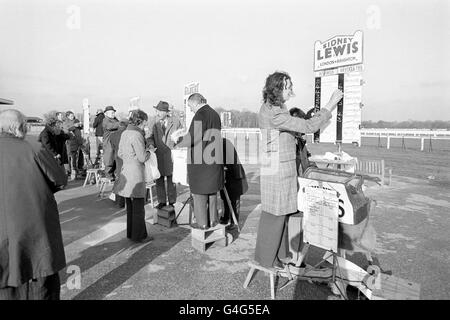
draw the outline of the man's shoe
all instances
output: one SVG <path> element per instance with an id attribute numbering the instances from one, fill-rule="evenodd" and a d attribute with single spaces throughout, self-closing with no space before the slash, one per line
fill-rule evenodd
<path id="1" fill-rule="evenodd" d="M 205 225 L 202 226 L 197 223 L 194 223 L 190 225 L 192 228 L 196 229 L 205 230 L 209 228 Z"/>
<path id="2" fill-rule="evenodd" d="M 174 206 L 175 203 L 169 203 L 169 206 L 175 207 Z"/>
<path id="3" fill-rule="evenodd" d="M 160 203 L 156 206 L 157 209 L 161 209 L 166 205 L 164 203 Z"/>
<path id="4" fill-rule="evenodd" d="M 216 227 L 219 223 L 218 221 L 214 221 L 213 224 L 212 222 L 210 228 L 212 228 Z"/>

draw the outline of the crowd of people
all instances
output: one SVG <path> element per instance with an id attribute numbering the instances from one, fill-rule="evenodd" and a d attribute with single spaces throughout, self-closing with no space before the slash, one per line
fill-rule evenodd
<path id="1" fill-rule="evenodd" d="M 235 213 L 239 222 L 239 199 L 248 189 L 245 172 L 232 143 L 221 136 L 221 122 L 218 114 L 200 93 L 193 93 L 186 101 L 194 116 L 189 128 L 185 128 L 180 120 L 170 114 L 169 104 L 161 100 L 155 107 L 155 116 L 152 121 L 144 110 L 133 110 L 127 119 L 118 120 L 115 115 L 116 109 L 111 106 L 98 110 L 92 125 L 95 131 L 97 150 L 95 163 L 104 162 L 105 176 L 114 181 L 113 192 L 120 207 L 126 207 L 127 219 L 127 237 L 136 242 L 151 240 L 146 227 L 144 206 L 146 197 L 145 163 L 155 152 L 160 176 L 156 181 L 158 204 L 156 209 L 174 205 L 177 200 L 177 189 L 172 179 L 173 169 L 172 149 L 187 148 L 187 181 L 192 195 L 195 220 L 191 227 L 205 230 L 221 223 L 232 227 L 231 208 Z M 47 120 L 45 127 L 39 136 L 39 143 L 34 144 L 25 140 L 27 126 L 24 115 L 18 110 L 10 109 L 0 112 L 0 258 L 0 299 L 59 299 L 60 289 L 58 272 L 65 267 L 65 258 L 57 205 L 53 194 L 64 188 L 69 178 L 74 180 L 84 167 L 84 154 L 90 152 L 82 137 L 82 125 L 72 112 L 59 113 Z M 259 114 L 259 125 L 263 135 L 261 177 L 261 212 L 254 259 L 265 267 L 282 267 L 288 262 L 287 220 L 290 215 L 297 214 L 297 176 L 311 165 L 303 134 L 315 132 L 331 118 L 331 113 L 342 97 L 342 92 L 336 90 L 326 107 L 307 119 L 300 109 L 288 110 L 285 104 L 293 95 L 292 82 L 287 73 L 276 72 L 268 76 L 263 92 L 263 102 Z M 231 206 L 225 200 L 222 216 L 218 214 L 218 192 L 224 201 L 226 187 Z M 22 195 L 21 201 L 11 201 Z"/>

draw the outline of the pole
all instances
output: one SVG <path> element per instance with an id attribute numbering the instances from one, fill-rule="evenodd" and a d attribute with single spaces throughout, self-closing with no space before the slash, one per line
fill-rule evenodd
<path id="1" fill-rule="evenodd" d="M 343 98 L 338 102 L 337 107 L 336 128 L 336 142 L 338 149 L 338 153 L 341 153 L 342 144 L 343 136 L 343 132 L 342 128 L 343 124 L 343 113 L 344 101 L 343 103 L 344 98 Z M 344 92 L 344 75 L 343 73 L 339 73 L 338 78 L 338 89 Z"/>

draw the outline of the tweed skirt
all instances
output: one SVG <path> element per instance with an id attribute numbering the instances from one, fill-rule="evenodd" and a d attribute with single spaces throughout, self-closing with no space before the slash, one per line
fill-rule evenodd
<path id="1" fill-rule="evenodd" d="M 297 203 L 297 179 L 296 160 L 291 160 L 280 162 L 276 172 L 268 174 L 261 170 L 260 182 L 261 194 L 261 210 L 277 216 L 287 215 L 296 212 L 298 208 Z"/>

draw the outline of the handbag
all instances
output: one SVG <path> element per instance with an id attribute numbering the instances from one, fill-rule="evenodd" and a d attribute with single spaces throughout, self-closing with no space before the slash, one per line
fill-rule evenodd
<path id="1" fill-rule="evenodd" d="M 152 182 L 155 180 L 159 179 L 161 175 L 158 169 L 157 158 L 155 153 L 154 152 L 150 152 L 150 156 L 148 160 L 144 163 L 145 167 L 144 174 L 145 172 L 145 182 Z"/>

